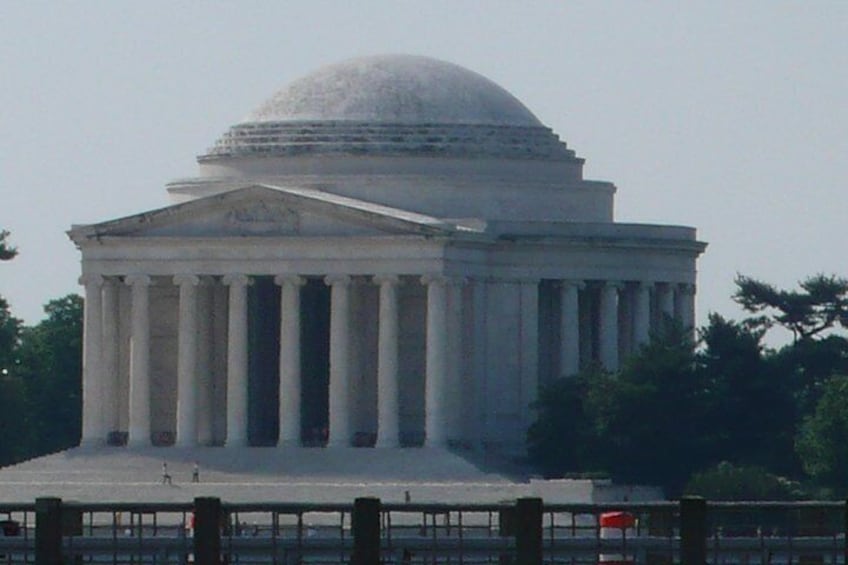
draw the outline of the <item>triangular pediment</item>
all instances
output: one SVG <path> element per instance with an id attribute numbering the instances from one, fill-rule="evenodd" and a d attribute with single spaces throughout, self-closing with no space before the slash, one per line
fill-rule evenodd
<path id="1" fill-rule="evenodd" d="M 255 185 L 127 217 L 92 225 L 75 227 L 70 232 L 72 239 L 109 236 L 138 237 L 263 237 L 286 236 L 359 236 L 389 234 L 430 235 L 448 235 L 456 232 L 457 226 L 432 217 L 308 188 Z"/>

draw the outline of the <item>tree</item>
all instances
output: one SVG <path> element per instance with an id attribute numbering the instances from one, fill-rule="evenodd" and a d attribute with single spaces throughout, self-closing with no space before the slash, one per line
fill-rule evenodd
<path id="1" fill-rule="evenodd" d="M 701 496 L 710 500 L 721 501 L 794 500 L 799 500 L 809 497 L 801 489 L 797 483 L 770 473 L 766 468 L 755 466 L 737 466 L 725 461 L 712 468 L 694 474 L 684 489 L 684 494 Z"/>
<path id="2" fill-rule="evenodd" d="M 14 360 L 15 355 L 14 353 L 17 346 L 22 325 L 20 320 L 12 316 L 8 302 L 0 295 L 0 375 L 6 375 L 10 374 Z M 0 230 L 0 261 L 5 261 L 10 260 L 16 256 L 17 250 L 6 242 L 9 232 L 5 230 Z"/>
<path id="3" fill-rule="evenodd" d="M 739 274 L 735 280 L 737 289 L 732 298 L 746 310 L 755 314 L 764 314 L 758 320 L 767 326 L 775 322 L 791 331 L 796 341 L 814 338 L 823 332 L 837 325 L 848 328 L 848 280 L 831 275 L 818 274 L 807 278 L 799 283 L 800 291 L 780 290 L 770 284 Z"/>
<path id="4" fill-rule="evenodd" d="M 3 434 L 0 438 L 0 467 L 23 459 L 26 455 L 27 437 L 28 431 L 25 394 L 19 369 L 18 356 L 22 323 L 12 315 L 7 301 L 0 296 L 0 430 Z"/>
<path id="5" fill-rule="evenodd" d="M 796 407 L 796 421 L 812 413 L 821 395 L 824 384 L 832 374 L 848 373 L 848 339 L 831 330 L 848 327 L 848 280 L 832 275 L 819 274 L 807 278 L 799 283 L 800 290 L 794 291 L 781 290 L 769 284 L 740 275 L 736 279 L 737 288 L 734 299 L 748 311 L 760 315 L 747 322 L 758 325 L 763 331 L 772 325 L 777 324 L 791 331 L 794 337 L 793 343 L 778 350 L 768 358 L 769 370 L 775 382 L 792 388 Z"/>
<path id="6" fill-rule="evenodd" d="M 593 367 L 576 375 L 557 379 L 541 391 L 539 399 L 534 406 L 538 417 L 528 430 L 528 454 L 530 459 L 546 477 L 560 477 L 573 473 L 585 473 L 596 469 L 598 461 L 592 418 L 588 404 L 588 390 L 597 380 L 607 377 L 599 369 Z"/>
<path id="7" fill-rule="evenodd" d="M 804 470 L 812 477 L 824 485 L 844 485 L 845 478 L 848 474 L 848 403 L 848 376 L 834 376 L 825 384 L 823 393 L 816 407 L 815 412 L 804 420 L 796 441 L 796 448 L 803 464 Z"/>
<path id="8" fill-rule="evenodd" d="M 11 373 L 7 374 L 0 374 L 0 429 L 2 433 L 0 440 L 0 467 L 18 462 L 29 457 L 30 435 L 25 393 L 22 379 L 17 375 Z"/>
<path id="9" fill-rule="evenodd" d="M 702 433 L 710 435 L 714 460 L 725 460 L 733 464 L 760 466 L 791 474 L 799 471 L 794 449 L 796 410 L 792 383 L 774 371 L 774 365 L 763 355 L 762 330 L 743 323 L 728 320 L 717 314 L 710 314 L 708 325 L 700 331 L 703 346 L 698 355 L 698 367 L 708 391 L 711 425 Z"/>
<path id="10" fill-rule="evenodd" d="M 76 445 L 80 438 L 81 412 L 82 335 L 83 300 L 80 296 L 73 294 L 48 302 L 44 308 L 47 317 L 36 326 L 24 329 L 20 354 L 20 371 L 25 381 L 33 438 L 34 454 L 49 453 Z"/>
<path id="11" fill-rule="evenodd" d="M 590 404 L 594 407 L 599 449 L 603 450 L 606 466 L 613 478 L 624 482 L 658 484 L 663 486 L 669 494 L 676 494 L 693 471 L 704 466 L 709 460 L 708 436 L 704 433 L 712 424 L 709 418 L 707 390 L 702 381 L 702 374 L 696 370 L 696 360 L 691 333 L 672 323 L 625 363 L 617 377 L 590 389 Z"/>
<path id="12" fill-rule="evenodd" d="M 544 391 L 538 404 L 538 418 L 528 432 L 530 460 L 541 468 L 548 477 L 577 472 L 605 472 L 620 481 L 659 484 L 672 493 L 677 491 L 693 471 L 704 466 L 708 451 L 704 448 L 703 431 L 709 427 L 703 384 L 695 367 L 694 347 L 689 332 L 672 323 L 662 334 L 656 336 L 616 374 L 593 369 L 584 370 L 576 377 L 563 378 Z"/>
<path id="13" fill-rule="evenodd" d="M 17 249 L 9 244 L 5 239 L 11 234 L 6 230 L 0 230 L 0 261 L 7 261 L 13 259 L 17 254 Z"/>
<path id="14" fill-rule="evenodd" d="M 22 321 L 12 316 L 8 302 L 0 295 L 0 374 L 10 374 L 14 372 L 14 367 L 16 363 L 16 352 L 18 347 L 22 325 Z"/>

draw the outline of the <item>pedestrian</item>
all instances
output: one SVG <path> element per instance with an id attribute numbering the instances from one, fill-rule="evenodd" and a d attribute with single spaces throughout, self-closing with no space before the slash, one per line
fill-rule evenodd
<path id="1" fill-rule="evenodd" d="M 169 475 L 168 469 L 167 462 L 163 460 L 162 469 L 162 484 L 167 484 L 172 485 L 172 480 L 170 473 Z"/>
<path id="2" fill-rule="evenodd" d="M 199 483 L 199 465 L 197 461 L 195 461 L 193 465 L 192 476 L 192 483 Z"/>

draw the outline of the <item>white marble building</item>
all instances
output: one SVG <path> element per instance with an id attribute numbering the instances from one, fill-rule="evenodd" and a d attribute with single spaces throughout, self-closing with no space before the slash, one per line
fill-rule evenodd
<path id="1" fill-rule="evenodd" d="M 289 85 L 228 131 L 199 159 L 199 176 L 169 183 L 171 206 L 97 224 L 74 226 L 68 233 L 81 252 L 85 303 L 83 445 L 127 442 L 130 447 L 174 443 L 179 446 L 216 445 L 440 446 L 458 444 L 510 453 L 521 452 L 539 387 L 594 361 L 614 370 L 668 315 L 693 326 L 696 259 L 705 247 L 689 227 L 615 223 L 612 183 L 582 179 L 582 160 L 513 96 L 484 77 L 452 64 L 412 55 L 362 58 L 323 68 Z"/>

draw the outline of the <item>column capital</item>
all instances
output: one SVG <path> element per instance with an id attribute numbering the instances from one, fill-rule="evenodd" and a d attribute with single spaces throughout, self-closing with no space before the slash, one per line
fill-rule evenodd
<path id="1" fill-rule="evenodd" d="M 325 285 L 330 286 L 334 286 L 338 285 L 345 286 L 349 285 L 351 283 L 351 279 L 350 275 L 336 274 L 325 276 L 324 281 Z"/>
<path id="2" fill-rule="evenodd" d="M 251 284 L 251 280 L 247 275 L 238 273 L 230 273 L 232 274 L 227 274 L 222 277 L 222 284 L 229 286 L 248 286 Z"/>
<path id="3" fill-rule="evenodd" d="M 91 273 L 87 273 L 80 276 L 78 280 L 79 285 L 87 286 L 94 286 L 99 287 L 105 283 L 104 277 L 98 274 Z"/>
<path id="4" fill-rule="evenodd" d="M 216 283 L 216 277 L 211 275 L 197 275 L 199 281 L 197 285 L 207 287 L 215 285 Z"/>
<path id="5" fill-rule="evenodd" d="M 132 274 L 126 276 L 124 280 L 127 285 L 134 286 L 148 286 L 152 283 L 150 275 L 140 274 Z"/>
<path id="6" fill-rule="evenodd" d="M 393 274 L 382 274 L 378 275 L 374 275 L 372 278 L 373 283 L 377 285 L 382 286 L 386 285 L 393 286 L 399 284 L 400 280 L 398 276 Z"/>
<path id="7" fill-rule="evenodd" d="M 622 281 L 616 280 L 606 280 L 602 282 L 602 287 L 609 288 L 613 289 L 618 290 L 624 289 L 625 285 Z"/>
<path id="8" fill-rule="evenodd" d="M 453 287 L 461 287 L 465 285 L 468 281 L 466 277 L 461 276 L 453 276 L 449 277 L 446 277 L 445 285 Z"/>
<path id="9" fill-rule="evenodd" d="M 192 274 L 178 274 L 173 277 L 173 281 L 175 285 L 181 286 L 186 285 L 196 286 L 200 284 L 200 277 Z"/>
<path id="10" fill-rule="evenodd" d="M 635 287 L 640 290 L 649 290 L 655 287 L 656 284 L 655 281 L 645 280 L 640 280 L 635 282 Z"/>
<path id="11" fill-rule="evenodd" d="M 303 286 L 306 282 L 305 278 L 298 275 L 292 274 L 281 274 L 275 276 L 274 279 L 275 284 L 279 286 L 290 285 L 297 287 Z"/>
<path id="12" fill-rule="evenodd" d="M 573 287 L 579 290 L 583 290 L 586 286 L 585 280 L 579 279 L 562 279 L 558 281 L 558 286 L 563 289 Z"/>
<path id="13" fill-rule="evenodd" d="M 681 293 L 685 295 L 696 295 L 696 285 L 692 283 L 679 283 L 678 288 Z"/>
<path id="14" fill-rule="evenodd" d="M 441 274 L 426 274 L 422 275 L 420 279 L 422 284 L 427 285 L 435 284 L 446 285 L 448 282 L 448 277 Z"/>

